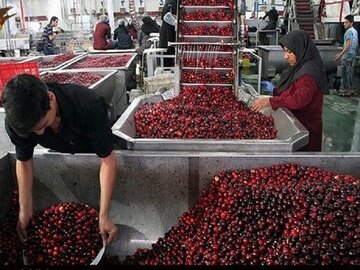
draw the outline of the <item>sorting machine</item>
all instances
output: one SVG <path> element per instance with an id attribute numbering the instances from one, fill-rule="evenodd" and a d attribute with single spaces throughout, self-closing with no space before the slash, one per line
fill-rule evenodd
<path id="1" fill-rule="evenodd" d="M 209 87 L 231 87 L 239 99 L 251 103 L 251 95 L 258 95 L 250 85 L 246 86 L 239 82 L 239 68 L 238 61 L 240 53 L 238 30 L 238 19 L 237 0 L 218 6 L 195 6 L 187 5 L 188 1 L 179 1 L 178 11 L 177 34 L 177 42 L 170 44 L 176 48 L 175 78 L 175 94 L 179 94 L 182 87 L 197 87 L 205 83 L 190 83 L 183 78 L 182 73 L 189 72 L 203 72 L 211 75 L 215 72 L 234 74 L 234 80 L 227 83 L 209 81 L 204 84 Z M 308 143 L 308 132 L 294 117 L 288 110 L 271 111 L 270 113 L 274 118 L 276 127 L 278 131 L 278 138 L 274 140 L 234 140 L 230 139 L 224 140 L 196 139 L 156 139 L 136 138 L 134 115 L 137 110 L 146 103 L 157 103 L 165 100 L 161 94 L 157 96 L 143 96 L 136 99 L 113 126 L 113 133 L 119 137 L 120 144 L 127 149 L 159 151 L 179 151 L 183 150 L 206 151 L 230 151 L 252 152 L 256 151 L 275 152 L 290 152 L 299 149 Z M 200 59 L 204 57 L 210 61 L 218 60 L 228 56 L 233 65 L 226 67 L 209 67 L 186 65 L 185 59 Z M 232 19 L 224 21 L 190 20 L 188 18 L 197 18 L 194 12 L 200 12 L 213 14 L 220 11 L 231 13 Z M 224 29 L 228 27 L 223 36 L 220 31 L 213 33 L 209 29 Z M 249 94 L 245 93 L 245 89 L 252 89 Z"/>

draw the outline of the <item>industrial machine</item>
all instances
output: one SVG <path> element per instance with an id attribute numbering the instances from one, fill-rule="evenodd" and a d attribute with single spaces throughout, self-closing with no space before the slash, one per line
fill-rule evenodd
<path id="1" fill-rule="evenodd" d="M 179 2 L 178 13 L 178 30 L 177 42 L 172 44 L 177 49 L 175 68 L 175 95 L 179 94 L 183 87 L 195 88 L 204 85 L 211 89 L 215 87 L 227 87 L 232 89 L 238 98 L 246 103 L 250 103 L 253 96 L 258 94 L 252 87 L 239 82 L 239 67 L 238 62 L 241 49 L 239 47 L 237 1 L 232 1 L 222 6 L 198 6 L 189 0 Z M 259 150 L 269 152 L 273 151 L 288 152 L 294 151 L 307 144 L 308 133 L 300 123 L 286 110 L 279 110 L 271 113 L 275 120 L 275 124 L 278 131 L 278 138 L 274 140 L 232 140 L 188 139 L 149 139 L 136 137 L 134 118 L 135 112 L 142 106 L 149 103 L 158 103 L 164 100 L 162 96 L 145 96 L 137 98 L 113 126 L 113 133 L 118 136 L 121 143 L 126 149 L 145 150 L 179 151 L 183 150 L 206 151 L 232 151 L 251 152 Z M 221 12 L 224 21 L 216 20 Z M 195 80 L 193 76 L 198 76 Z"/>

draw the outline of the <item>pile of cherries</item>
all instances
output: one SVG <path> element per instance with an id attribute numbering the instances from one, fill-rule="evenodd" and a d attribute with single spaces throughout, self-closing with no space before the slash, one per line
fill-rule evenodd
<path id="1" fill-rule="evenodd" d="M 234 74 L 232 71 L 228 72 L 223 72 L 211 70 L 210 72 L 197 71 L 183 70 L 181 73 L 181 82 L 184 83 L 191 83 L 212 84 L 233 84 L 234 78 Z"/>
<path id="2" fill-rule="evenodd" d="M 75 57 L 76 56 L 75 54 L 71 52 L 69 52 L 55 56 L 52 60 L 47 61 L 43 61 L 39 62 L 39 68 L 53 68 L 60 65 L 61 64 Z"/>
<path id="3" fill-rule="evenodd" d="M 182 61 L 182 66 L 184 67 L 188 67 L 209 68 L 232 68 L 233 66 L 233 60 L 232 56 L 228 57 L 217 57 L 217 54 L 214 55 L 216 56 L 212 55 L 206 57 L 204 56 L 196 58 L 197 57 L 183 57 L 181 61 Z"/>
<path id="4" fill-rule="evenodd" d="M 41 76 L 41 79 L 46 82 L 68 83 L 71 83 L 80 84 L 86 87 L 89 87 L 103 78 L 103 76 L 96 74 L 88 72 L 81 72 L 77 73 L 49 73 Z"/>
<path id="5" fill-rule="evenodd" d="M 0 222 L 0 265 L 12 265 L 16 264 L 19 265 L 23 263 L 22 254 L 22 246 L 20 240 L 16 231 L 16 226 L 18 219 L 19 212 L 18 193 L 17 191 L 14 191 L 12 199 L 8 213 L 5 219 Z"/>
<path id="6" fill-rule="evenodd" d="M 182 3 L 182 5 L 187 6 L 226 6 L 233 7 L 234 5 L 234 0 L 223 1 L 213 0 L 183 0 Z"/>
<path id="7" fill-rule="evenodd" d="M 102 246 L 102 242 L 98 225 L 98 213 L 92 208 L 87 205 L 71 202 L 66 202 L 57 204 L 43 210 L 36 212 L 28 227 L 28 238 L 25 244 L 24 253 L 30 265 L 36 264 L 47 265 L 89 265 L 94 259 Z"/>
<path id="8" fill-rule="evenodd" d="M 210 36 L 232 36 L 233 34 L 233 30 L 231 25 L 225 26 L 210 25 L 212 26 L 204 25 L 202 25 L 194 27 L 190 27 L 187 25 L 183 24 L 181 28 L 181 34 L 184 35 L 192 35 L 199 36 L 203 35 Z"/>
<path id="9" fill-rule="evenodd" d="M 207 88 L 205 85 L 197 87 L 183 87 L 180 94 L 171 100 L 153 104 L 146 104 L 137 111 L 134 116 L 137 137 L 144 138 L 171 138 L 192 139 L 196 138 L 207 139 L 276 139 L 276 130 L 274 126 L 274 121 L 272 117 L 251 111 L 244 103 L 238 101 L 231 88 L 221 87 Z"/>
<path id="10" fill-rule="evenodd" d="M 70 66 L 71 69 L 82 68 L 97 68 L 118 67 L 124 67 L 132 57 L 131 55 L 124 55 L 120 56 L 102 56 L 90 57 L 86 57 L 78 62 L 77 62 Z"/>
<path id="11" fill-rule="evenodd" d="M 214 176 L 209 188 L 202 195 L 197 204 L 179 218 L 176 225 L 153 245 L 151 250 L 141 248 L 132 256 L 126 258 L 125 264 L 170 265 L 330 265 L 360 265 L 360 180 L 352 176 L 296 164 L 289 163 L 246 170 L 223 171 Z"/>
<path id="12" fill-rule="evenodd" d="M 221 21 L 232 21 L 233 19 L 233 13 L 229 10 L 218 10 L 214 12 L 205 11 L 201 10 L 196 10 L 193 12 L 184 12 L 183 16 L 183 20 L 188 21 L 219 21 L 221 18 Z"/>

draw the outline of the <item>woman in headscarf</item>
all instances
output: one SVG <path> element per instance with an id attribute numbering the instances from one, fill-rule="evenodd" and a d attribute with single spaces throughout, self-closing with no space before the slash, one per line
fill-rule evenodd
<path id="1" fill-rule="evenodd" d="M 130 49 L 133 47 L 133 43 L 130 35 L 128 30 L 126 26 L 126 20 L 124 19 L 120 19 L 118 22 L 118 27 L 115 29 L 113 39 L 114 37 L 115 43 L 114 47 L 117 49 Z"/>
<path id="2" fill-rule="evenodd" d="M 252 105 L 252 110 L 259 112 L 265 108 L 270 107 L 275 110 L 281 107 L 289 109 L 294 115 L 304 126 L 309 132 L 309 143 L 299 151 L 321 151 L 322 131 L 322 117 L 323 95 L 328 93 L 326 74 L 324 66 L 318 50 L 306 32 L 301 30 L 295 30 L 284 36 L 279 42 L 284 50 L 284 58 L 289 63 L 289 67 L 283 71 L 278 85 L 274 92 L 274 96 L 256 99 Z"/>
<path id="3" fill-rule="evenodd" d="M 114 44 L 111 40 L 111 29 L 109 23 L 109 19 L 107 15 L 101 15 L 99 19 L 101 21 L 96 25 L 94 35 L 94 41 L 93 48 L 96 50 L 105 50 L 112 49 L 114 48 Z"/>
<path id="4" fill-rule="evenodd" d="M 138 54 L 142 54 L 145 49 L 150 48 L 151 44 L 152 43 L 147 40 L 150 38 L 150 33 L 159 33 L 160 27 L 150 16 L 146 15 L 142 17 L 142 21 L 143 23 L 138 34 L 138 39 L 139 47 L 137 50 Z"/>

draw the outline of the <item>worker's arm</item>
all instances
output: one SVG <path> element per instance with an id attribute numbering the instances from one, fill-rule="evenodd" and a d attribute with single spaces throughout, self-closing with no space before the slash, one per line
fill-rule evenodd
<path id="1" fill-rule="evenodd" d="M 309 75 L 307 74 L 302 76 L 295 82 L 290 86 L 288 91 L 284 92 L 284 94 L 279 96 L 259 98 L 254 101 L 251 108 L 253 111 L 258 112 L 270 106 L 273 110 L 280 108 L 286 108 L 290 110 L 300 110 L 307 106 L 313 99 L 313 97 L 317 91 L 319 91 L 316 83 L 314 79 Z"/>
<path id="2" fill-rule="evenodd" d="M 54 41 L 52 40 L 56 40 L 55 39 L 58 34 L 55 32 L 52 33 L 54 34 L 49 35 L 49 40 Z"/>
<path id="3" fill-rule="evenodd" d="M 100 201 L 99 226 L 104 245 L 108 245 L 112 241 L 114 240 L 117 234 L 117 228 L 112 222 L 109 216 L 109 211 L 111 198 L 114 187 L 116 176 L 116 156 L 113 150 L 110 155 L 104 158 L 100 158 L 100 164 L 101 162 L 100 171 L 100 186 L 101 190 Z"/>
<path id="4" fill-rule="evenodd" d="M 17 232 L 21 241 L 24 241 L 27 237 L 26 228 L 33 214 L 33 171 L 34 173 L 33 166 L 33 158 L 26 161 L 16 160 L 16 172 L 18 184 L 19 194 L 19 203 L 20 207 L 19 212 L 19 219 L 17 225 Z"/>
<path id="5" fill-rule="evenodd" d="M 350 38 L 346 41 L 345 45 L 340 53 L 336 54 L 335 59 L 335 61 L 337 61 L 348 51 L 351 46 L 352 42 L 351 44 L 351 40 Z"/>

